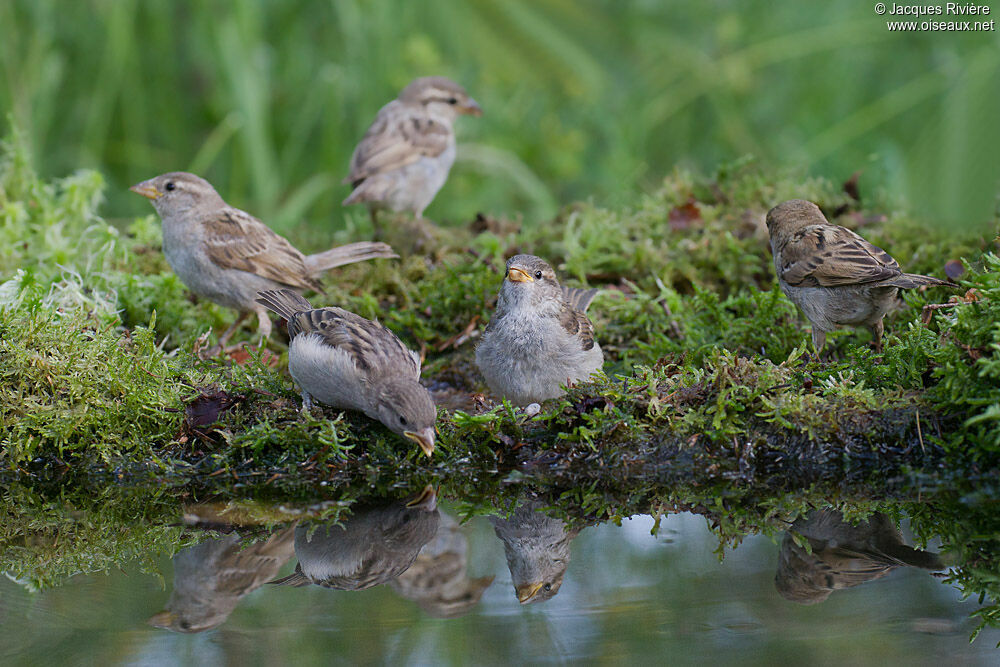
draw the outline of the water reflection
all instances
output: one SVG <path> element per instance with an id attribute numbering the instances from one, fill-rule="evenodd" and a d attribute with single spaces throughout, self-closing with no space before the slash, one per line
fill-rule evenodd
<path id="1" fill-rule="evenodd" d="M 264 541 L 243 547 L 240 536 L 234 533 L 215 539 L 209 539 L 198 544 L 181 550 L 172 559 L 174 567 L 173 588 L 166 609 L 148 620 L 154 626 L 179 632 L 202 632 L 219 626 L 228 618 L 241 598 L 273 579 L 293 554 L 293 529 L 289 527 L 276 532 Z"/>
<path id="2" fill-rule="evenodd" d="M 373 504 L 359 503 L 352 507 L 351 515 L 340 523 L 318 524 L 314 522 L 301 522 L 295 529 L 294 549 L 298 561 L 294 573 L 271 583 L 298 587 L 313 584 L 327 588 L 346 590 L 362 590 L 385 583 L 403 573 L 412 565 L 421 549 L 435 536 L 440 521 L 435 490 L 428 485 L 417 497 L 406 500 L 377 501 Z"/>
<path id="3" fill-rule="evenodd" d="M 414 601 L 429 615 L 440 618 L 456 618 L 469 612 L 480 600 L 484 592 L 494 580 L 493 575 L 471 579 L 467 575 L 467 538 L 458 523 L 444 512 L 440 512 L 440 521 L 437 532 L 433 539 L 422 548 L 413 564 L 395 579 L 389 582 L 389 586 L 401 596 Z"/>
<path id="4" fill-rule="evenodd" d="M 906 566 L 939 571 L 944 568 L 937 554 L 907 546 L 893 521 L 886 514 L 876 513 L 867 519 L 854 524 L 845 520 L 841 512 L 830 509 L 814 511 L 794 522 L 782 540 L 775 582 L 777 590 L 785 599 L 803 604 L 815 604 L 826 600 L 832 591 L 853 587 L 881 578 L 897 568 Z M 801 536 L 800 543 L 796 543 L 794 532 Z"/>
<path id="5" fill-rule="evenodd" d="M 569 529 L 564 521 L 548 515 L 542 511 L 544 504 L 538 501 L 530 501 L 517 508 L 509 518 L 489 517 L 497 536 L 503 543 L 507 563 L 513 582 L 517 599 L 522 604 L 541 602 L 552 599 L 558 592 L 570 561 L 570 543 L 580 533 L 579 529 Z"/>

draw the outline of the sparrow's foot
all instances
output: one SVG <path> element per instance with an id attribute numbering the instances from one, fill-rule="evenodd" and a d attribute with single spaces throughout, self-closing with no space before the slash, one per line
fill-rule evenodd
<path id="1" fill-rule="evenodd" d="M 301 411 L 303 417 L 312 417 L 312 410 L 314 403 L 311 396 L 308 392 L 303 391 L 301 396 L 303 402 L 302 406 Z"/>

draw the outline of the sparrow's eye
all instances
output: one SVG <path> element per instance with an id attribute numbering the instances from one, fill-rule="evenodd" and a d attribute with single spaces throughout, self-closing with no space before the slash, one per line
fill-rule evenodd
<path id="1" fill-rule="evenodd" d="M 542 279 L 542 272 L 543 271 L 539 270 L 535 272 L 535 278 L 539 280 Z"/>
<path id="2" fill-rule="evenodd" d="M 551 591 L 552 587 L 553 586 L 549 583 L 547 583 L 543 586 L 543 590 L 546 592 L 547 592 Z"/>
<path id="3" fill-rule="evenodd" d="M 171 181 L 170 181 L 166 183 L 164 187 L 166 191 L 171 191 L 175 190 L 175 183 Z"/>
<path id="4" fill-rule="evenodd" d="M 456 98 L 453 97 L 448 99 L 448 104 L 455 105 L 459 102 L 458 101 Z"/>
<path id="5" fill-rule="evenodd" d="M 189 622 L 185 621 L 180 621 L 180 626 L 182 630 L 189 630 L 191 626 Z"/>
<path id="6" fill-rule="evenodd" d="M 399 418 L 400 424 L 405 426 L 407 423 L 407 421 L 405 417 L 401 416 Z"/>

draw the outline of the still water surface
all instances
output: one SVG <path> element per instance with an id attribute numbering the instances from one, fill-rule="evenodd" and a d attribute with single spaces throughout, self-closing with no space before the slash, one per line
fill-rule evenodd
<path id="1" fill-rule="evenodd" d="M 812 542 L 812 554 L 779 537 L 749 536 L 719 562 L 717 540 L 702 517 L 683 513 L 663 518 L 655 537 L 649 516 L 567 532 L 543 514 L 502 523 L 478 515 L 459 527 L 448 518 L 456 512 L 445 504 L 425 513 L 398 509 L 355 512 L 345 526 L 277 529 L 267 543 L 241 550 L 234 534 L 159 559 L 162 580 L 135 567 L 101 576 L 77 576 L 61 587 L 34 593 L 11 579 L 0 580 L 0 663 L 14 665 L 248 665 L 388 663 L 393 664 L 609 663 L 874 664 L 1000 664 L 1000 631 L 987 629 L 970 645 L 975 601 L 961 601 L 958 592 L 921 567 L 899 567 L 871 581 L 886 568 L 864 557 L 865 545 L 850 544 L 850 532 Z M 825 548 L 851 550 L 855 557 L 833 563 L 816 560 Z M 868 537 L 869 552 L 895 549 L 893 537 Z M 370 587 L 363 590 L 334 590 L 313 584 L 311 577 L 344 588 Z M 917 565 L 933 567 L 933 557 L 910 552 Z M 785 563 L 781 595 L 775 582 L 780 559 Z M 304 586 L 264 584 L 277 576 Z"/>

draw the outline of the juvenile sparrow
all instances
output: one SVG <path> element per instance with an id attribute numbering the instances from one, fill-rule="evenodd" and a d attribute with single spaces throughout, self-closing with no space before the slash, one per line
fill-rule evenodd
<path id="1" fill-rule="evenodd" d="M 788 532 L 782 540 L 775 582 L 778 592 L 787 600 L 804 604 L 813 604 L 824 601 L 832 591 L 847 588 L 880 578 L 899 567 L 908 566 L 940 571 L 944 566 L 936 554 L 906 546 L 895 524 L 885 514 L 877 513 L 854 526 L 845 521 L 841 512 L 830 510 L 816 510 L 793 523 L 791 529 L 808 540 L 809 549 L 798 545 Z"/>
<path id="2" fill-rule="evenodd" d="M 561 287 L 552 269 L 544 260 L 532 255 L 517 255 L 507 260 L 505 278 L 499 294 L 495 313 L 486 328 L 476 352 L 476 363 L 493 393 L 518 405 L 526 405 L 562 395 L 564 386 L 580 380 L 585 381 L 603 366 L 603 352 L 594 337 L 593 325 L 584 313 L 598 291 Z"/>
<path id="3" fill-rule="evenodd" d="M 542 504 L 535 500 L 517 508 L 508 520 L 491 515 L 490 520 L 497 536 L 503 543 L 508 566 L 519 603 L 525 604 L 549 600 L 557 594 L 570 560 L 570 543 L 579 533 L 579 529 L 568 529 L 562 520 L 548 516 L 541 511 Z"/>
<path id="4" fill-rule="evenodd" d="M 354 189 L 342 204 L 368 203 L 376 234 L 380 233 L 376 211 L 383 208 L 397 212 L 410 210 L 418 220 L 445 182 L 455 159 L 456 149 L 453 123 L 459 114 L 482 115 L 482 110 L 460 85 L 444 77 L 425 77 L 416 79 L 404 88 L 397 98 L 381 108 L 372 124 L 352 155 L 349 175 L 343 180 Z"/>
<path id="5" fill-rule="evenodd" d="M 385 583 L 406 571 L 414 561 L 422 547 L 434 537 L 439 521 L 435 490 L 428 485 L 417 497 L 409 501 L 378 502 L 372 505 L 358 507 L 339 525 L 332 523 L 324 525 L 301 523 L 295 529 L 295 552 L 298 562 L 293 574 L 270 583 L 298 587 L 314 584 L 322 587 L 343 590 L 361 590 Z"/>
<path id="6" fill-rule="evenodd" d="M 198 633 L 217 627 L 227 619 L 241 598 L 272 579 L 293 554 L 294 530 L 288 527 L 274 533 L 267 540 L 243 547 L 239 535 L 232 533 L 218 539 L 210 539 L 179 551 L 172 559 L 174 567 L 173 588 L 166 610 L 155 615 L 148 621 L 152 625 L 177 632 Z"/>
<path id="7" fill-rule="evenodd" d="M 829 223 L 816 204 L 805 200 L 788 200 L 771 209 L 766 218 L 779 285 L 788 298 L 801 309 L 812 324 L 812 340 L 817 353 L 824 347 L 827 332 L 841 326 L 866 326 L 872 331 L 876 352 L 882 349 L 883 317 L 896 300 L 899 288 L 914 288 L 925 285 L 943 285 L 955 287 L 954 283 L 923 275 L 903 273 L 895 260 L 884 251 L 847 228 Z"/>
<path id="8" fill-rule="evenodd" d="M 301 388 L 304 410 L 311 409 L 313 398 L 332 407 L 359 411 L 381 422 L 392 431 L 416 442 L 428 457 L 434 451 L 436 410 L 430 392 L 420 384 L 420 357 L 407 348 L 388 328 L 338 307 L 313 309 L 307 300 L 291 289 L 261 291 L 256 301 L 287 320 L 289 337 L 289 372 Z"/>
<path id="9" fill-rule="evenodd" d="M 494 581 L 492 576 L 471 579 L 467 578 L 467 540 L 459 524 L 447 514 L 440 512 L 440 521 L 435 537 L 423 547 L 411 567 L 389 583 L 390 587 L 401 596 L 414 601 L 427 613 L 437 618 L 454 618 L 468 613 L 480 600 L 485 590 Z"/>
<path id="10" fill-rule="evenodd" d="M 130 190 L 150 199 L 162 220 L 164 253 L 169 264 L 184 283 L 198 296 L 238 311 L 238 319 L 220 338 L 220 346 L 224 345 L 249 313 L 255 313 L 259 321 L 258 332 L 263 340 L 270 334 L 272 326 L 266 310 L 254 301 L 258 290 L 285 287 L 303 290 L 323 291 L 316 276 L 334 267 L 377 258 L 393 258 L 397 256 L 388 245 L 381 243 L 354 243 L 306 256 L 256 218 L 241 210 L 229 206 L 206 180 L 190 173 L 170 172 L 134 185 Z"/>

